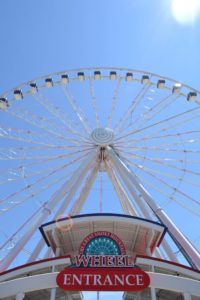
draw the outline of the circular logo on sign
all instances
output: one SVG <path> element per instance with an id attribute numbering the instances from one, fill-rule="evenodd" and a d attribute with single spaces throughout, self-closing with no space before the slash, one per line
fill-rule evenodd
<path id="1" fill-rule="evenodd" d="M 92 233 L 85 238 L 81 244 L 80 248 L 79 253 L 85 255 L 85 256 L 92 255 L 125 255 L 126 251 L 123 243 L 115 234 L 105 231 L 100 231 Z"/>

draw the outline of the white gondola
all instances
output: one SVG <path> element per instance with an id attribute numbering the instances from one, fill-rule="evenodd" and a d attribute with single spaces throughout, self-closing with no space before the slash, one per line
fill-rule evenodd
<path id="1" fill-rule="evenodd" d="M 23 95 L 21 90 L 15 90 L 14 92 L 14 96 L 15 100 L 19 100 L 23 98 Z"/>
<path id="2" fill-rule="evenodd" d="M 126 75 L 126 81 L 131 82 L 129 81 L 133 81 L 133 73 L 131 72 L 127 72 Z"/>
<path id="3" fill-rule="evenodd" d="M 5 98 L 0 98 L 0 108 L 1 110 L 5 110 L 9 107 L 8 100 Z"/>
<path id="4" fill-rule="evenodd" d="M 85 76 L 84 72 L 78 72 L 77 76 L 78 76 L 79 81 L 84 81 L 85 80 Z"/>
<path id="5" fill-rule="evenodd" d="M 48 89 L 49 88 L 53 87 L 53 82 L 52 78 L 46 78 L 45 81 L 45 85 Z"/>
<path id="6" fill-rule="evenodd" d="M 144 84 L 149 84 L 150 80 L 149 76 L 147 75 L 143 75 L 141 79 L 141 83 Z"/>
<path id="7" fill-rule="evenodd" d="M 116 80 L 117 79 L 117 75 L 116 71 L 111 71 L 110 74 L 110 79 L 112 80 Z"/>
<path id="8" fill-rule="evenodd" d="M 172 93 L 175 94 L 179 94 L 181 91 L 181 86 L 183 86 L 179 83 L 175 83 L 172 89 Z"/>
<path id="9" fill-rule="evenodd" d="M 69 82 L 69 78 L 67 74 L 62 74 L 61 77 L 61 84 L 65 85 Z"/>
<path id="10" fill-rule="evenodd" d="M 94 79 L 96 80 L 100 80 L 101 78 L 101 72 L 99 71 L 94 71 Z"/>
<path id="11" fill-rule="evenodd" d="M 157 83 L 157 88 L 161 89 L 165 87 L 165 80 L 163 79 L 159 79 Z"/>
<path id="12" fill-rule="evenodd" d="M 187 98 L 187 99 L 189 102 L 193 102 L 196 101 L 197 97 L 197 93 L 195 92 L 189 92 Z"/>
<path id="13" fill-rule="evenodd" d="M 36 83 L 30 83 L 30 90 L 31 94 L 34 94 L 38 92 L 38 88 Z"/>

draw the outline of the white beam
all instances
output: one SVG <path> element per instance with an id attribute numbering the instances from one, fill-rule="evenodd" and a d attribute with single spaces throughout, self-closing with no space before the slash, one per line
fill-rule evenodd
<path id="1" fill-rule="evenodd" d="M 118 196 L 120 201 L 121 206 L 125 213 L 132 215 L 137 215 L 137 213 L 130 200 L 126 192 L 120 182 L 112 168 L 109 161 L 107 161 L 106 164 L 106 170 L 111 181 Z"/>
<path id="2" fill-rule="evenodd" d="M 88 196 L 92 186 L 96 178 L 99 167 L 99 164 L 97 164 L 93 169 L 88 177 L 86 182 L 82 189 L 78 198 L 75 202 L 69 214 L 70 215 L 72 215 L 79 214 L 82 209 L 83 206 Z"/>

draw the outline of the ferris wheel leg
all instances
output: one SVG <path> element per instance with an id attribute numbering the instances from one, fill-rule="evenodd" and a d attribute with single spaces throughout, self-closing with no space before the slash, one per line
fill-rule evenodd
<path id="1" fill-rule="evenodd" d="M 138 215 L 138 214 L 132 204 L 126 192 L 120 182 L 116 175 L 116 174 L 111 166 L 107 160 L 106 165 L 106 170 L 111 181 L 117 194 L 120 201 L 121 206 L 123 210 L 126 214 L 135 215 L 133 216 Z"/>
<path id="2" fill-rule="evenodd" d="M 114 164 L 118 166 L 118 169 L 122 169 L 123 171 L 126 175 L 129 180 L 135 188 L 142 196 L 145 201 L 154 213 L 158 218 L 168 229 L 168 231 L 170 235 L 184 256 L 193 268 L 198 269 L 200 269 L 200 255 L 198 252 L 185 236 L 184 236 L 172 221 L 163 210 L 162 208 L 158 206 L 151 196 L 148 193 L 143 186 L 142 183 L 137 180 L 136 179 L 134 175 L 130 169 L 118 156 L 113 150 L 111 147 L 107 147 L 110 156 L 113 161 Z"/>
<path id="3" fill-rule="evenodd" d="M 93 168 L 88 177 L 81 191 L 80 192 L 78 199 L 75 202 L 69 214 L 70 216 L 75 215 L 80 213 L 88 195 L 89 195 L 91 188 L 93 185 L 97 175 L 99 167 L 99 164 L 96 164 Z M 80 186 L 80 181 L 78 183 Z"/>
<path id="4" fill-rule="evenodd" d="M 144 199 L 137 194 L 136 191 L 133 186 L 128 179 L 127 176 L 126 172 L 116 164 L 114 162 L 113 166 L 115 170 L 116 168 L 116 172 L 118 172 L 121 178 L 125 184 L 133 198 L 136 202 L 143 216 L 148 219 L 152 220 L 152 215 L 150 214 L 150 210 L 149 208 L 144 201 Z M 177 262 L 178 262 L 178 260 L 177 258 L 166 241 L 164 239 L 162 243 L 163 244 L 163 248 L 170 260 Z M 139 216 L 142 216 L 140 215 L 136 214 Z"/>

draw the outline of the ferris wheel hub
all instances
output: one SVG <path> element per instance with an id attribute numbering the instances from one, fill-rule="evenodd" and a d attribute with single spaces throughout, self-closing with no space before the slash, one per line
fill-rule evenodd
<path id="1" fill-rule="evenodd" d="M 94 145 L 105 146 L 112 144 L 114 140 L 114 133 L 112 129 L 106 128 L 96 128 L 96 129 L 92 131 L 91 135 L 92 141 L 96 144 Z"/>

